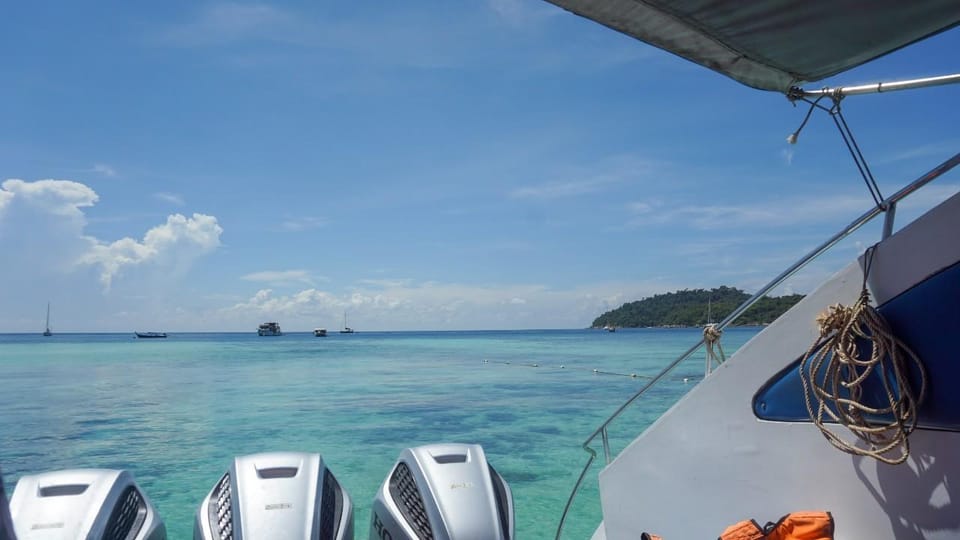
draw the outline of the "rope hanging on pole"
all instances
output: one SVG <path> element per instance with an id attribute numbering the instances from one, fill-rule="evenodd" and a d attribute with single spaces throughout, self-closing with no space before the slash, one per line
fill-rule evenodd
<path id="1" fill-rule="evenodd" d="M 870 305 L 870 295 L 866 285 L 875 247 L 871 247 L 865 254 L 864 284 L 858 300 L 850 308 L 837 303 L 818 317 L 820 335 L 804 356 L 799 369 L 807 411 L 812 421 L 834 447 L 853 455 L 868 456 L 891 465 L 903 463 L 909 455 L 909 436 L 916 426 L 918 408 L 926 394 L 926 374 L 922 363 L 916 354 L 894 335 L 884 317 Z M 868 405 L 864 399 L 864 384 L 870 377 L 881 380 L 887 404 L 875 406 Z M 825 426 L 825 422 L 837 422 L 855 436 L 854 440 L 845 439 Z M 915 393 L 909 378 L 911 365 L 920 378 L 920 392 Z M 869 358 L 861 354 L 861 342 L 869 345 Z M 887 454 L 897 451 L 892 457 Z"/>
<path id="2" fill-rule="evenodd" d="M 716 324 L 707 324 L 704 328 L 703 335 L 706 348 L 705 373 L 705 377 L 709 375 L 712 371 L 714 361 L 718 366 L 723 363 L 726 359 L 720 340 L 722 332 Z"/>

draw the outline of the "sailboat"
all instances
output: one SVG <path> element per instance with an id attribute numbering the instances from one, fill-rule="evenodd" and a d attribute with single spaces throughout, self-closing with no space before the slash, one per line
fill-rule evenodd
<path id="1" fill-rule="evenodd" d="M 46 324 L 45 329 L 42 335 L 46 337 L 53 336 L 50 327 L 50 303 L 48 302 L 46 318 Z"/>
<path id="2" fill-rule="evenodd" d="M 355 333 L 355 330 L 347 326 L 346 317 L 345 311 L 344 313 L 344 318 L 343 327 L 340 331 L 341 334 L 350 334 Z"/>

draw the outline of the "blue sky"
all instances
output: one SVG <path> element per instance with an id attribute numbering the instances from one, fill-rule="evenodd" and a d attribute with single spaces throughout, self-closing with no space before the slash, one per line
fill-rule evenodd
<path id="1" fill-rule="evenodd" d="M 358 330 L 533 328 L 585 327 L 602 312 L 628 301 L 673 289 L 733 285 L 752 291 L 870 206 L 869 197 L 828 117 L 816 114 L 794 147 L 784 141 L 807 112 L 776 94 L 760 92 L 556 8 L 534 0 L 435 3 L 309 2 L 14 3 L 6 8 L 0 27 L 4 77 L 0 89 L 0 280 L 0 332 L 40 331 L 47 301 L 52 302 L 54 331 L 211 330 L 251 331 L 263 320 L 279 320 L 285 329 L 338 328 L 345 312 Z M 846 114 L 885 194 L 959 150 L 957 88 L 941 88 L 847 99 Z M 956 30 L 825 82 L 848 84 L 960 72 L 960 36 Z M 782 291 L 806 292 L 876 239 L 879 227 L 873 225 L 789 283 Z M 899 212 L 900 224 L 959 190 L 957 173 L 923 190 Z"/>

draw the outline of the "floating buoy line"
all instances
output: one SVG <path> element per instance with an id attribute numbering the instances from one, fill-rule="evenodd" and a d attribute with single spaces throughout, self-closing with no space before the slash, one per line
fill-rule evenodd
<path id="1" fill-rule="evenodd" d="M 483 359 L 482 364 L 493 364 L 506 366 L 510 367 L 533 368 L 556 371 L 560 370 L 574 372 L 586 372 L 596 375 L 614 376 L 627 378 L 651 380 L 655 376 L 636 373 L 625 373 L 603 370 L 595 368 L 573 367 L 569 367 L 564 364 L 554 365 L 546 364 L 542 364 L 538 362 L 520 362 L 502 361 Z M 702 377 L 686 375 L 673 376 L 673 380 L 687 384 L 698 382 Z"/>

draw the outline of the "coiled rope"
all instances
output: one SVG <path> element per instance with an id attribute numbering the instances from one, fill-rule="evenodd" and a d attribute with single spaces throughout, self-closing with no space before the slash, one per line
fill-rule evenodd
<path id="1" fill-rule="evenodd" d="M 819 336 L 803 358 L 799 369 L 807 409 L 812 421 L 832 445 L 848 454 L 871 457 L 891 465 L 903 463 L 909 455 L 909 436 L 916 426 L 918 406 L 922 403 L 926 392 L 926 374 L 922 363 L 916 354 L 894 335 L 884 317 L 871 306 L 866 280 L 872 261 L 874 248 L 870 248 L 865 255 L 864 285 L 857 301 L 850 308 L 837 303 L 818 317 Z M 889 405 L 873 407 L 863 402 L 863 383 L 874 373 L 881 382 Z M 831 421 L 844 425 L 857 439 L 851 441 L 826 428 L 824 423 Z M 920 376 L 920 391 L 915 395 L 909 379 L 910 361 Z M 866 341 L 870 346 L 869 358 L 862 358 L 858 340 Z M 886 455 L 896 449 L 900 450 L 892 457 Z M 865 442 L 867 447 L 857 445 L 857 441 Z"/>

